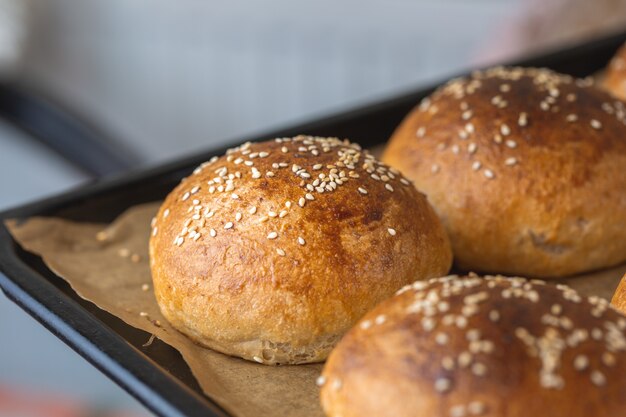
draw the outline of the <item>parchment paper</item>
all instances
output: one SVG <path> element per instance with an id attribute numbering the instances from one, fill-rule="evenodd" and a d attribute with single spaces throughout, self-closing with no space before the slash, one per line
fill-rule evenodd
<path id="1" fill-rule="evenodd" d="M 269 367 L 226 356 L 198 346 L 171 327 L 161 315 L 152 292 L 147 250 L 151 219 L 158 209 L 159 202 L 132 207 L 110 225 L 78 223 L 57 218 L 32 218 L 20 224 L 11 220 L 6 224 L 18 243 L 27 250 L 41 256 L 50 269 L 66 280 L 79 295 L 133 326 L 154 334 L 160 339 L 179 350 L 205 393 L 236 417 L 255 417 L 261 415 L 272 415 L 292 417 L 319 417 L 323 415 L 318 402 L 318 390 L 314 382 L 321 370 L 321 365 L 308 365 Z M 611 269 L 561 280 L 586 295 L 597 295 L 610 299 L 621 277 L 626 271 L 626 264 Z"/>
<path id="2" fill-rule="evenodd" d="M 70 284 L 77 294 L 133 326 L 153 334 L 179 351 L 206 394 L 235 417 L 279 416 L 298 417 L 322 417 L 315 380 L 321 372 L 322 364 L 270 367 L 227 356 L 196 345 L 169 325 L 160 313 L 152 291 L 148 254 L 148 243 L 151 220 L 161 203 L 153 203 L 133 207 L 124 213 L 108 227 L 102 224 L 79 223 L 56 218 L 32 218 L 21 224 L 13 221 L 6 222 L 10 232 L 23 248 L 42 257 L 47 266 Z"/>

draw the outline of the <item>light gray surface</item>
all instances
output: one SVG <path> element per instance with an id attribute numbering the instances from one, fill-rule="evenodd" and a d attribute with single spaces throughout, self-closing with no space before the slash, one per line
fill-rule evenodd
<path id="1" fill-rule="evenodd" d="M 48 0 L 34 1 L 33 32 L 26 55 L 22 76 L 99 121 L 115 135 L 128 141 L 145 156 L 146 163 L 153 163 L 214 146 L 224 140 L 337 110 L 404 91 L 431 80 L 438 80 L 467 66 L 498 26 L 519 8 L 514 0 L 327 0 L 305 1 L 280 0 L 262 1 L 254 0 L 224 1 L 170 0 Z"/>

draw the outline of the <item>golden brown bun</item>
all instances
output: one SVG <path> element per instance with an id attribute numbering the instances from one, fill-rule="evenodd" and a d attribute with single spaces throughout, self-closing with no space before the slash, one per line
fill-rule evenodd
<path id="1" fill-rule="evenodd" d="M 321 400 L 326 414 L 331 417 L 412 417 L 416 416 L 445 417 L 483 416 L 488 417 L 622 417 L 626 409 L 626 318 L 611 308 L 605 299 L 583 298 L 567 286 L 554 286 L 519 278 L 487 277 L 458 277 L 454 276 L 417 283 L 400 291 L 398 295 L 384 302 L 369 313 L 344 337 L 329 357 L 318 383 L 322 385 Z"/>
<path id="2" fill-rule="evenodd" d="M 157 215 L 150 244 L 151 265 L 156 298 L 165 317 L 178 329 L 199 343 L 225 353 L 267 364 L 312 362 L 324 360 L 338 340 L 364 313 L 414 278 L 429 278 L 446 273 L 451 266 L 451 250 L 443 227 L 423 195 L 395 170 L 389 169 L 355 144 L 335 139 L 299 136 L 292 140 L 288 138 L 243 145 L 201 166 L 168 195 Z"/>
<path id="3" fill-rule="evenodd" d="M 616 97 L 623 100 L 626 100 L 626 43 L 617 52 L 610 62 L 606 70 L 602 83 L 604 88 Z"/>
<path id="4" fill-rule="evenodd" d="M 626 315 L 626 273 L 621 280 L 611 301 L 612 305 Z"/>
<path id="5" fill-rule="evenodd" d="M 408 115 L 395 132 L 383 156 L 383 161 L 400 170 L 415 182 L 416 187 L 425 193 L 448 230 L 456 262 L 461 269 L 542 277 L 559 277 L 618 264 L 626 259 L 626 135 L 624 104 L 592 85 L 589 80 L 578 80 L 543 69 L 495 68 L 482 72 L 476 72 L 469 78 L 453 80 L 426 99 Z"/>

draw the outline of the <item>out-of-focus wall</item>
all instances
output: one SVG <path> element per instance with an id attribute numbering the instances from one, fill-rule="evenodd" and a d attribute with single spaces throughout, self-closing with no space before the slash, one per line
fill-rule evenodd
<path id="1" fill-rule="evenodd" d="M 490 34 L 493 25 L 515 11 L 516 2 L 512 0 L 439 1 L 433 0 L 323 0 L 312 1 L 272 0 L 207 1 L 185 0 L 33 0 L 32 30 L 22 76 L 97 120 L 116 136 L 131 141 L 150 162 L 168 159 L 266 128 L 325 113 L 403 91 L 428 80 L 437 80 L 464 67 Z"/>

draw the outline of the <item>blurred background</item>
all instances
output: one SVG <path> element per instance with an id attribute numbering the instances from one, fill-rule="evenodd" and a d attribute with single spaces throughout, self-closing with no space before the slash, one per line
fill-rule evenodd
<path id="1" fill-rule="evenodd" d="M 397 95 L 471 68 L 499 62 L 626 29 L 626 0 L 331 0 L 304 1 L 282 0 L 197 1 L 191 0 L 0 0 L 0 210 L 53 194 L 100 177 L 152 165 L 237 140 L 242 137 Z M 147 416 L 145 409 L 0 294 L 0 417 L 51 416 Z M 40 120 L 43 132 L 24 128 L 31 120 Z M 63 142 L 69 136 L 83 139 L 76 143 Z M 95 152 L 95 159 L 82 150 L 83 145 Z"/>

